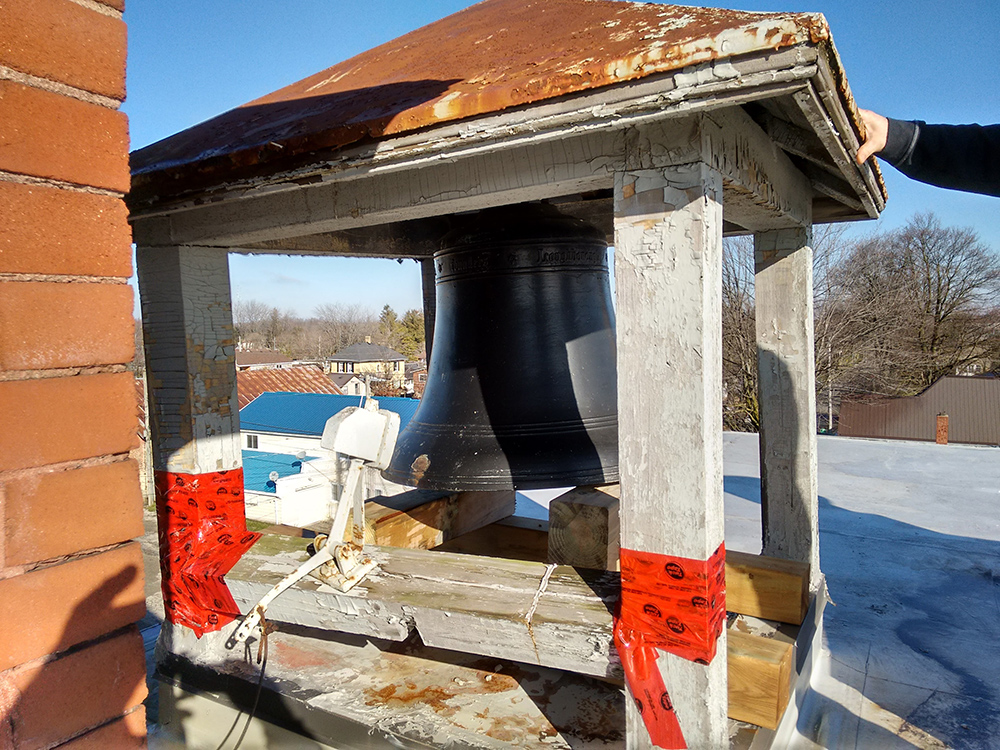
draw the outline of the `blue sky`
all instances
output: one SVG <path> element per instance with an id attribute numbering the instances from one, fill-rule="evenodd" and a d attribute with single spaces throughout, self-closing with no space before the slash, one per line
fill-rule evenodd
<path id="1" fill-rule="evenodd" d="M 283 0 L 127 0 L 125 17 L 129 25 L 128 94 L 124 110 L 130 117 L 132 149 L 142 147 L 472 4 L 467 0 Z M 736 0 L 725 7 L 764 11 L 814 11 L 826 14 L 858 105 L 895 117 L 940 122 L 1000 122 L 1000 43 L 1000 4 L 995 0 L 956 1 L 786 0 L 767 2 Z M 258 299 L 307 317 L 319 303 L 361 304 L 376 311 L 388 303 L 399 312 L 420 306 L 420 274 L 416 262 L 276 256 L 231 257 L 233 298 Z M 941 190 L 910 181 L 884 165 L 890 201 L 879 223 L 886 229 L 902 225 L 917 211 L 934 211 L 945 224 L 973 227 L 985 243 L 1000 251 L 1000 199 Z M 870 231 L 875 225 L 867 222 L 855 231 Z"/>

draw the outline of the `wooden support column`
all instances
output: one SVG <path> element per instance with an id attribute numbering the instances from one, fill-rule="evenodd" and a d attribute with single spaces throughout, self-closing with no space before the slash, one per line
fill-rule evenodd
<path id="1" fill-rule="evenodd" d="M 810 564 L 810 589 L 816 591 L 821 575 L 819 562 L 813 302 L 811 230 L 805 227 L 764 232 L 755 235 L 756 299 L 756 331 L 758 351 L 763 554 Z"/>
<path id="2" fill-rule="evenodd" d="M 616 275 L 621 492 L 620 506 L 621 548 L 707 561 L 723 541 L 721 318 L 722 176 L 706 163 L 709 159 L 663 168 L 647 167 L 657 149 L 647 149 L 639 137 L 624 170 L 615 176 L 615 271 Z M 661 651 L 658 663 L 688 747 L 722 747 L 728 744 L 726 714 L 727 699 L 726 634 L 721 635 L 716 658 L 706 666 Z M 640 715 L 630 699 L 627 703 L 627 748 L 653 747 Z"/>
<path id="3" fill-rule="evenodd" d="M 227 252 L 215 247 L 137 247 L 137 269 L 139 280 L 145 350 L 151 405 L 150 418 L 155 469 L 181 473 L 206 473 L 242 467 L 235 371 L 235 353 Z"/>
<path id="4" fill-rule="evenodd" d="M 259 536 L 246 531 L 228 260 L 226 251 L 218 248 L 139 246 L 137 252 L 147 374 L 150 394 L 149 422 L 152 441 L 162 580 L 167 620 L 190 628 L 200 635 L 223 627 L 239 613 L 222 577 Z"/>

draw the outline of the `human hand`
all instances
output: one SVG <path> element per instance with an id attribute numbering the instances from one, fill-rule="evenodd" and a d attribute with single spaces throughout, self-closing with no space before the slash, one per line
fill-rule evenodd
<path id="1" fill-rule="evenodd" d="M 886 145 L 888 132 L 888 122 L 887 118 L 872 111 L 859 108 L 859 115 L 865 126 L 866 134 L 865 141 L 861 144 L 856 157 L 858 164 L 863 164 L 869 157 L 882 151 Z"/>

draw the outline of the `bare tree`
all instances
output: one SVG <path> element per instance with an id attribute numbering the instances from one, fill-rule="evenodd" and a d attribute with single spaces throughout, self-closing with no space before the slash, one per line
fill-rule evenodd
<path id="1" fill-rule="evenodd" d="M 360 305 L 330 304 L 319 305 L 315 310 L 314 314 L 319 330 L 319 336 L 317 356 L 328 356 L 352 344 L 364 341 L 366 336 L 372 336 L 377 328 L 377 321 L 372 313 Z"/>
<path id="2" fill-rule="evenodd" d="M 884 253 L 880 235 L 874 234 L 852 242 L 844 242 L 843 229 L 818 230 L 814 242 L 815 357 L 817 384 L 817 400 L 827 413 L 827 429 L 833 429 L 833 417 L 842 395 L 859 393 L 893 395 L 898 391 L 899 374 L 913 370 L 906 349 L 899 346 L 904 296 L 903 290 L 887 283 L 894 261 Z"/>
<path id="3" fill-rule="evenodd" d="M 722 316 L 724 401 L 723 422 L 725 428 L 738 431 L 758 431 L 759 425 L 758 382 L 754 290 L 754 249 L 751 235 L 724 239 L 723 251 Z"/>
<path id="4" fill-rule="evenodd" d="M 944 227 L 931 215 L 917 215 L 903 228 L 846 241 L 843 227 L 815 227 L 813 239 L 817 401 L 826 412 L 829 428 L 842 395 L 900 396 L 918 393 L 943 375 L 959 372 L 990 372 L 1000 367 L 1000 259 L 971 230 Z M 726 239 L 723 266 L 723 347 L 725 394 L 724 425 L 730 429 L 758 429 L 755 319 L 752 239 L 746 238 Z"/>
<path id="5" fill-rule="evenodd" d="M 998 334 L 987 310 L 1000 303 L 1000 258 L 983 246 L 974 232 L 968 229 L 943 227 L 932 214 L 916 215 L 905 227 L 891 232 L 875 234 L 861 240 L 847 250 L 836 267 L 836 277 L 820 318 L 834 329 L 834 366 L 847 390 L 856 393 L 894 396 L 915 395 L 944 375 L 966 371 L 989 360 Z M 817 348 L 819 360 L 823 349 Z"/>
<path id="6" fill-rule="evenodd" d="M 910 300 L 907 325 L 910 343 L 918 358 L 919 385 L 925 388 L 944 375 L 961 370 L 981 359 L 995 332 L 982 319 L 987 307 L 1000 302 L 1000 259 L 983 245 L 974 231 L 967 228 L 946 228 L 931 214 L 921 214 L 914 217 L 890 242 L 890 251 L 899 259 L 900 277 Z"/>
<path id="7" fill-rule="evenodd" d="M 260 341 L 252 342 L 254 338 L 258 339 L 264 335 L 264 330 L 272 308 L 266 304 L 257 300 L 246 300 L 236 299 L 233 304 L 233 315 L 234 331 L 237 344 L 260 343 Z"/>

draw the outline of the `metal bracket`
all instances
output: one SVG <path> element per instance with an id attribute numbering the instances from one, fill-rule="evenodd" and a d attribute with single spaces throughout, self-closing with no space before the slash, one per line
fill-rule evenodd
<path id="1" fill-rule="evenodd" d="M 308 574 L 342 592 L 349 591 L 377 566 L 363 551 L 365 530 L 364 501 L 360 492 L 360 477 L 365 464 L 385 469 L 390 459 L 399 429 L 399 417 L 396 413 L 379 410 L 377 401 L 368 398 L 364 407 L 353 407 L 343 410 L 328 420 L 321 443 L 323 447 L 350 458 L 345 485 L 339 501 L 329 535 L 317 537 L 313 546 L 317 552 L 268 592 L 244 618 L 237 629 L 227 642 L 229 649 L 246 641 L 252 632 L 262 621 L 267 606 L 282 593 Z M 352 540 L 344 542 L 348 516 L 352 510 L 353 514 Z"/>

